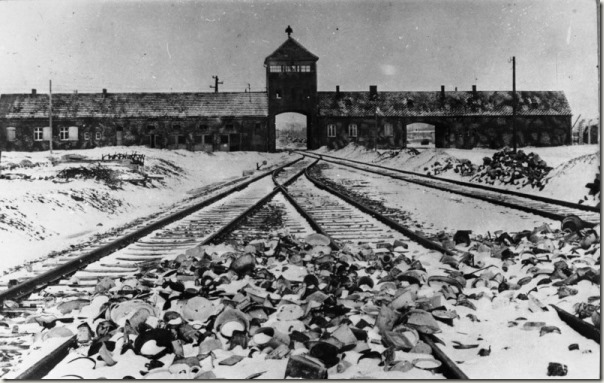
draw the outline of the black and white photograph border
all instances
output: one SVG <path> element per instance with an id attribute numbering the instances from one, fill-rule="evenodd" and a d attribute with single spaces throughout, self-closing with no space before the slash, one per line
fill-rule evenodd
<path id="1" fill-rule="evenodd" d="M 601 4 L 593 0 L 229 0 L 52 0 L 0 1 L 0 379 L 259 379 L 360 379 L 601 380 L 600 176 L 600 100 Z"/>

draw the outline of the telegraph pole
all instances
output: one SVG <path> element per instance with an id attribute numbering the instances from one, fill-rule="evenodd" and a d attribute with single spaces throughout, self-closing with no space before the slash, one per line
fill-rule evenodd
<path id="1" fill-rule="evenodd" d="M 516 126 L 516 114 L 517 104 L 516 87 L 515 64 L 515 56 L 512 57 L 513 71 L 513 117 L 512 121 L 513 131 L 513 152 L 517 154 L 517 149 Z"/>
<path id="2" fill-rule="evenodd" d="M 223 82 L 221 80 L 219 83 L 219 77 L 217 76 L 213 76 L 211 77 L 215 80 L 215 84 L 214 86 L 210 86 L 210 88 L 214 89 L 214 92 L 217 93 L 218 93 L 219 89 L 219 85 L 223 84 Z"/>
<path id="3" fill-rule="evenodd" d="M 49 130 L 50 128 L 49 144 L 50 154 L 52 154 L 53 137 L 52 118 L 52 80 L 49 80 Z"/>

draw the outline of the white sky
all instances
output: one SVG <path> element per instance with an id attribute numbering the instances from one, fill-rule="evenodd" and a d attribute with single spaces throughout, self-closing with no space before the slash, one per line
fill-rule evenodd
<path id="1" fill-rule="evenodd" d="M 439 90 L 442 84 L 448 89 L 470 90 L 473 83 L 481 90 L 511 90 L 512 72 L 510 58 L 516 56 L 518 90 L 565 90 L 575 116 L 594 117 L 598 115 L 598 53 L 596 0 L 404 0 L 222 1 L 69 1 L 48 1 L 0 1 L 0 93 L 29 92 L 32 87 L 47 93 L 49 79 L 53 79 L 53 92 L 100 92 L 103 87 L 113 92 L 160 91 L 211 91 L 212 75 L 218 75 L 223 82 L 222 91 L 243 91 L 249 83 L 253 92 L 265 89 L 264 59 L 286 39 L 285 28 L 291 24 L 294 37 L 318 57 L 319 90 L 334 90 L 337 84 L 344 90 L 366 90 L 371 85 L 378 85 L 379 90 Z"/>

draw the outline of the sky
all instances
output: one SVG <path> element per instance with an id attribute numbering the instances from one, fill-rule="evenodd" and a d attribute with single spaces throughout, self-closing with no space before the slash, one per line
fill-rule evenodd
<path id="1" fill-rule="evenodd" d="M 51 79 L 53 93 L 80 92 L 99 92 L 105 87 L 110 92 L 210 92 L 214 74 L 223 82 L 219 91 L 265 91 L 264 59 L 286 40 L 285 28 L 290 24 L 293 37 L 319 58 L 317 70 L 319 90 L 366 90 L 374 84 L 381 90 L 438 91 L 443 84 L 447 90 L 469 90 L 476 84 L 478 90 L 512 90 L 512 56 L 516 56 L 516 82 L 518 90 L 565 90 L 574 118 L 599 116 L 599 90 L 597 0 L 309 0 L 247 1 L 135 0 L 104 1 L 96 0 L 0 1 L 0 93 L 28 93 L 33 88 L 47 94 Z"/>

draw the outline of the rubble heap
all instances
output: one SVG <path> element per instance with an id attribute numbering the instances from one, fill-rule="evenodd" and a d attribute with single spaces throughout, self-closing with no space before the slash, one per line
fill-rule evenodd
<path id="1" fill-rule="evenodd" d="M 512 149 L 506 147 L 501 151 L 494 154 L 492 158 L 486 157 L 483 160 L 483 164 L 476 169 L 476 173 L 471 179 L 471 181 L 493 185 L 500 184 L 505 184 L 518 185 L 522 187 L 528 186 L 542 190 L 546 183 L 545 176 L 554 168 L 547 166 L 546 162 L 540 158 L 539 154 L 531 153 L 527 154 L 523 151 L 519 149 L 515 155 Z"/>
<path id="2" fill-rule="evenodd" d="M 442 368 L 424 337 L 440 341 L 448 354 L 464 368 L 477 368 L 471 360 L 502 355 L 495 339 L 538 341 L 545 335 L 562 333 L 549 316 L 543 319 L 549 299 L 599 326 L 600 306 L 599 294 L 600 268 L 599 228 L 585 229 L 578 222 L 568 221 L 563 231 L 544 226 L 517 233 L 497 233 L 492 238 L 470 238 L 469 231 L 437 235 L 444 247 L 455 251 L 455 255 L 443 255 L 430 250 L 410 252 L 405 241 L 383 242 L 374 246 L 346 244 L 337 251 L 327 237 L 314 233 L 300 241 L 284 232 L 273 232 L 267 240 L 252 240 L 244 246 L 216 245 L 198 247 L 172 258 L 146 264 L 135 277 L 99 280 L 88 299 L 75 299 L 68 293 L 36 297 L 48 301 L 46 309 L 28 316 L 3 319 L 7 331 L 16 326 L 35 335 L 34 347 L 54 337 L 77 335 L 78 346 L 47 378 L 81 377 L 86 379 L 251 378 L 271 379 L 294 378 L 433 378 Z M 572 360 L 560 360 L 560 354 L 541 366 L 537 358 L 531 367 L 540 371 L 541 376 L 572 373 Z M 488 311 L 498 309 L 512 317 L 507 326 L 494 330 Z M 481 325 L 492 330 L 475 333 Z M 583 351 L 588 346 L 576 344 Z M 532 330 L 537 336 L 529 339 Z"/>

